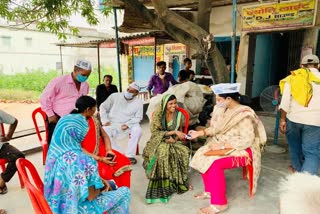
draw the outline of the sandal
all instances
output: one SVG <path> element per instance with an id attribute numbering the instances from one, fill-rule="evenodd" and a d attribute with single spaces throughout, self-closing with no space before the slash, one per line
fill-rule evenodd
<path id="1" fill-rule="evenodd" d="M 224 208 L 219 208 L 215 205 L 213 205 L 211 204 L 210 206 L 206 207 L 200 209 L 200 214 L 214 214 L 219 213 L 225 211 L 228 207 L 226 204 Z"/>
<path id="2" fill-rule="evenodd" d="M 3 209 L 0 209 L 0 214 L 7 214 L 7 211 Z"/>
<path id="3" fill-rule="evenodd" d="M 0 187 L 0 194 L 6 194 L 8 191 L 6 184 L 5 183 L 3 187 Z M 1 214 L 1 213 L 0 212 L 0 214 Z"/>
<path id="4" fill-rule="evenodd" d="M 211 197 L 210 193 L 206 192 L 201 192 L 196 194 L 195 193 L 194 198 L 201 200 L 208 199 L 212 198 Z"/>

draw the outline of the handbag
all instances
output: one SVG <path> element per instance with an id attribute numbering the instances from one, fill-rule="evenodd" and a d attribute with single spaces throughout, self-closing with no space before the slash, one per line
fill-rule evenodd
<path id="1" fill-rule="evenodd" d="M 237 149 L 231 148 L 224 148 L 226 149 L 214 150 L 210 150 L 204 153 L 205 156 L 224 156 L 228 155 Z"/>

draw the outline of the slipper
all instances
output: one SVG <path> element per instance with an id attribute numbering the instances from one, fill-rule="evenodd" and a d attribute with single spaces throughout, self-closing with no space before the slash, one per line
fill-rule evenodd
<path id="1" fill-rule="evenodd" d="M 226 208 L 221 209 L 217 207 L 216 206 L 211 204 L 210 206 L 206 207 L 200 209 L 199 213 L 202 214 L 209 214 L 214 213 L 214 214 L 222 212 L 226 210 L 227 208 L 228 210 L 228 206 L 224 207 Z"/>
<path id="2" fill-rule="evenodd" d="M 137 160 L 134 158 L 129 158 L 131 165 L 133 165 L 137 163 Z"/>
<path id="3" fill-rule="evenodd" d="M 7 214 L 7 211 L 3 209 L 0 209 L 0 214 Z"/>
<path id="4" fill-rule="evenodd" d="M 5 183 L 3 187 L 0 187 L 0 194 L 6 194 L 8 191 L 6 184 Z"/>
<path id="5" fill-rule="evenodd" d="M 210 193 L 206 192 L 201 192 L 196 194 L 195 193 L 194 198 L 195 198 L 200 200 L 209 199 L 211 198 Z"/>

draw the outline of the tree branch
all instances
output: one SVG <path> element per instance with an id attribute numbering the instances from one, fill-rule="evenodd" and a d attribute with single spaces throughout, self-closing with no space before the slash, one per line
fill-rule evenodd
<path id="1" fill-rule="evenodd" d="M 156 28 L 165 32 L 177 41 L 178 41 L 195 49 L 198 49 L 199 45 L 199 41 L 196 39 L 191 37 L 188 32 L 185 31 L 180 29 L 175 25 L 173 25 L 169 23 L 165 24 L 162 19 L 161 19 L 156 15 L 144 6 L 143 4 L 136 0 L 124 0 L 125 4 L 128 6 L 138 14 L 142 14 L 142 17 L 148 20 L 149 24 L 150 23 Z"/>
<path id="2" fill-rule="evenodd" d="M 161 0 L 152 0 L 153 5 L 155 9 L 155 10 L 160 17 L 162 21 L 163 21 L 167 24 L 173 23 L 175 27 L 187 32 L 192 36 L 198 40 L 199 42 L 210 33 L 207 32 L 202 28 L 198 25 L 172 11 L 167 8 L 165 1 Z"/>

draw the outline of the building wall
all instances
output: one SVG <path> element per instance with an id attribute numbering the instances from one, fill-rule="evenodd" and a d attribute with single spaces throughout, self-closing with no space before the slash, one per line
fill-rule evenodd
<path id="1" fill-rule="evenodd" d="M 55 44 L 60 42 L 56 35 L 46 32 L 41 32 L 34 30 L 18 30 L 1 26 L 0 29 L 0 73 L 11 74 L 18 72 L 24 72 L 27 70 L 40 69 L 45 71 L 52 70 L 60 70 L 60 52 L 59 47 L 55 45 Z M 95 49 L 62 47 L 63 68 L 65 72 L 71 71 L 76 59 L 81 57 L 89 60 L 92 62 L 94 67 L 97 67 L 97 50 Z M 100 39 L 104 39 L 98 35 L 94 29 L 80 29 L 80 37 L 68 36 L 68 40 L 65 42 L 79 42 Z M 111 65 L 116 68 L 116 53 L 115 49 L 101 49 L 100 53 L 101 57 L 101 64 L 107 66 Z"/>

